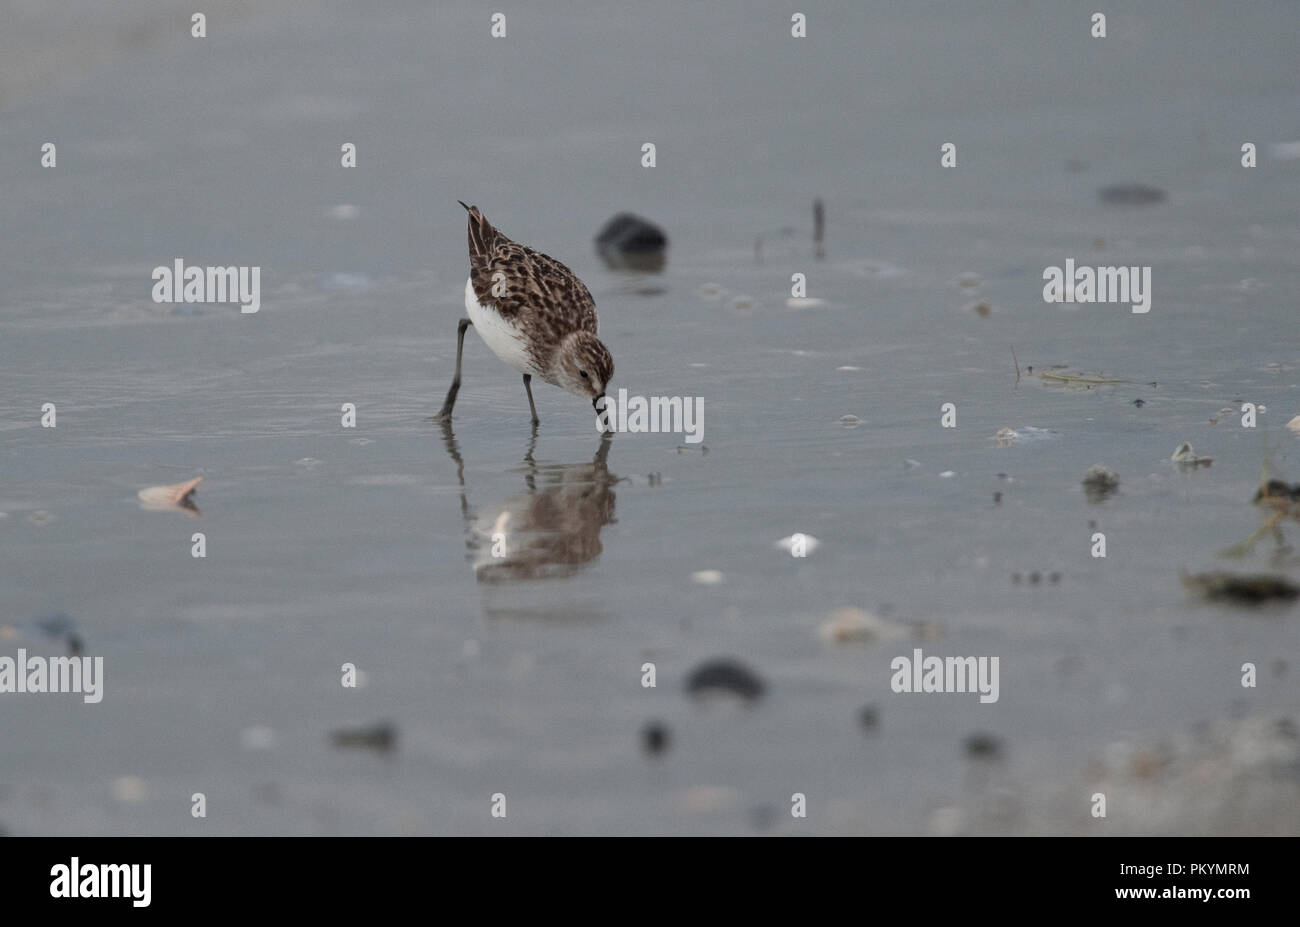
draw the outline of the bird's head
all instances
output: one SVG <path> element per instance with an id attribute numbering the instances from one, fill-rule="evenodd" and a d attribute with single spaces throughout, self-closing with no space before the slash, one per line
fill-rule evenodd
<path id="1" fill-rule="evenodd" d="M 605 395 L 605 390 L 614 373 L 614 363 L 610 352 L 594 334 L 585 330 L 569 334 L 560 345 L 553 369 L 556 385 L 593 403 L 594 408 L 599 399 Z"/>

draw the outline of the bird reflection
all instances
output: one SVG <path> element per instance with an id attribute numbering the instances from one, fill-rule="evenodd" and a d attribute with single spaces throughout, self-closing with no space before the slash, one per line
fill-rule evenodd
<path id="1" fill-rule="evenodd" d="M 478 583 L 493 584 L 571 576 L 599 557 L 603 549 L 599 534 L 605 525 L 615 523 L 615 485 L 620 479 L 609 472 L 607 462 L 612 435 L 603 435 L 592 461 L 569 464 L 538 464 L 533 457 L 538 434 L 535 426 L 520 469 L 526 489 L 477 516 L 469 506 L 464 478 L 464 462 L 449 424 L 444 424 L 444 438 L 449 454 L 456 464 L 461 489 L 461 506 L 468 533 L 467 541 Z"/>

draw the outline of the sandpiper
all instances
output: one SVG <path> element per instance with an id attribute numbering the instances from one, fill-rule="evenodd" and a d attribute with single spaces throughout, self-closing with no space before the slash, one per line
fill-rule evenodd
<path id="1" fill-rule="evenodd" d="M 459 321 L 455 375 L 436 421 L 449 422 L 460 384 L 463 344 L 466 328 L 472 324 L 497 357 L 522 374 L 534 426 L 539 422 L 531 390 L 532 375 L 591 401 L 598 413 L 614 368 L 612 356 L 597 336 L 598 320 L 594 301 L 585 285 L 566 265 L 508 238 L 492 226 L 477 207 L 460 203 L 468 212 L 468 240 L 470 271 L 465 290 L 466 318 Z"/>

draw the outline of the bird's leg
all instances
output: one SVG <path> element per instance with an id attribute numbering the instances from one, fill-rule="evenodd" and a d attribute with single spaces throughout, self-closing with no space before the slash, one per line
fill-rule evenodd
<path id="1" fill-rule="evenodd" d="M 461 383 L 461 366 L 464 340 L 466 329 L 473 323 L 468 319 L 461 319 L 458 326 L 458 336 L 456 364 L 454 377 L 449 389 L 441 411 L 434 417 L 434 421 L 441 422 L 450 422 L 452 411 Z"/>
<path id="2" fill-rule="evenodd" d="M 524 459 L 530 466 L 535 466 L 534 453 L 536 448 L 538 437 L 538 422 L 533 422 L 531 428 L 530 441 Z"/>
<path id="3" fill-rule="evenodd" d="M 527 394 L 531 412 L 533 426 L 537 425 L 539 421 L 531 391 L 531 374 L 523 374 L 523 381 Z"/>
<path id="4" fill-rule="evenodd" d="M 538 467 L 534 457 L 538 436 L 538 424 L 534 422 L 531 428 L 530 442 L 524 458 L 527 468 L 525 472 L 525 483 L 530 493 L 537 493 L 536 476 Z"/>

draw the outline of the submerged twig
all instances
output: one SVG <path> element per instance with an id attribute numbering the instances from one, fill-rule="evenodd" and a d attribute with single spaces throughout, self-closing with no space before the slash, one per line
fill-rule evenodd
<path id="1" fill-rule="evenodd" d="M 1122 385 L 1132 382 L 1127 380 L 1067 374 L 1048 371 L 1039 374 L 1040 378 L 1070 384 L 1103 385 Z"/>
<path id="2" fill-rule="evenodd" d="M 819 198 L 815 198 L 813 206 L 815 256 L 818 260 L 824 257 L 824 223 L 825 219 L 823 201 Z"/>

